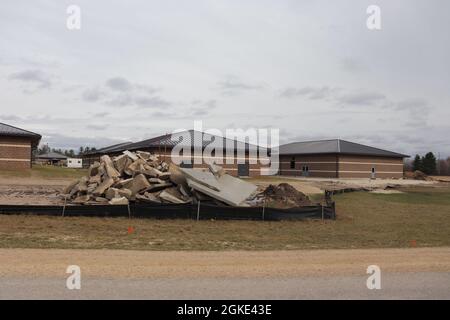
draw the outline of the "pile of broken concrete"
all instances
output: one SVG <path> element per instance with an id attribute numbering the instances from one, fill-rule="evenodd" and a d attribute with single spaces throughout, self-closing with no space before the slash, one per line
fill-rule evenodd
<path id="1" fill-rule="evenodd" d="M 88 171 L 88 175 L 76 180 L 65 188 L 62 196 L 68 203 L 85 205 L 96 204 L 126 205 L 132 202 L 144 202 L 177 204 L 196 203 L 200 201 L 208 201 L 218 204 L 237 206 L 246 205 L 245 200 L 258 190 L 255 185 L 229 175 L 220 166 L 211 165 L 205 170 L 183 168 L 161 160 L 155 155 L 148 152 L 139 151 L 133 152 L 125 151 L 120 155 L 112 158 L 107 155 L 100 156 L 100 161 L 91 165 Z"/>

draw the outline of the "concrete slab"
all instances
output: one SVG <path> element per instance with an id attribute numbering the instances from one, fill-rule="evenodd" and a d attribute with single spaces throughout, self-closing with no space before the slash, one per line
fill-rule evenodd
<path id="1" fill-rule="evenodd" d="M 104 194 L 107 189 L 111 187 L 114 183 L 114 180 L 111 178 L 107 178 L 94 190 L 93 195 L 96 196 L 100 196 Z"/>
<path id="2" fill-rule="evenodd" d="M 122 153 L 126 155 L 134 161 L 138 160 L 140 158 L 137 155 L 127 150 L 122 152 Z"/>
<path id="3" fill-rule="evenodd" d="M 188 202 L 174 195 L 173 194 L 166 190 L 164 190 L 159 194 L 159 198 L 165 201 L 176 204 L 183 204 Z"/>
<path id="4" fill-rule="evenodd" d="M 218 180 L 214 175 L 214 174 L 208 171 L 204 171 L 196 169 L 180 168 L 179 168 L 181 172 L 185 175 L 187 179 L 195 182 L 215 191 L 219 191 L 221 190 L 220 183 L 219 185 Z"/>
<path id="5" fill-rule="evenodd" d="M 192 188 L 213 198 L 223 202 L 232 206 L 237 206 L 244 205 L 243 202 L 253 193 L 257 190 L 257 186 L 237 178 L 235 178 L 227 174 L 226 174 L 217 179 L 217 183 L 221 191 L 214 190 L 189 178 L 187 180 L 188 185 Z"/>
<path id="6" fill-rule="evenodd" d="M 125 188 L 131 190 L 133 196 L 140 192 L 141 191 L 149 187 L 151 185 L 150 184 L 147 179 L 143 174 L 137 174 L 130 183 L 126 185 L 124 185 Z"/>
<path id="7" fill-rule="evenodd" d="M 168 183 L 154 184 L 150 185 L 146 190 L 148 192 L 156 192 L 172 186 L 172 184 L 167 182 Z"/>
<path id="8" fill-rule="evenodd" d="M 112 201 L 109 201 L 109 204 L 114 205 L 128 205 L 129 203 L 128 199 L 124 198 L 126 197 L 123 197 L 119 198 L 114 198 L 110 200 Z"/>

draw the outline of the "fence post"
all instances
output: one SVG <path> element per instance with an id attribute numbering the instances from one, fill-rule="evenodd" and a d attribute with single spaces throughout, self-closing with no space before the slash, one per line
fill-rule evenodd
<path id="1" fill-rule="evenodd" d="M 321 206 L 321 210 L 322 218 L 322 222 L 324 219 L 324 207 L 322 203 Z"/>
<path id="2" fill-rule="evenodd" d="M 129 219 L 131 219 L 131 212 L 129 202 L 127 205 Z"/>
<path id="3" fill-rule="evenodd" d="M 67 194 L 64 199 L 63 211 L 62 212 L 62 217 L 64 217 L 65 213 L 66 204 L 67 200 Z"/>
<path id="4" fill-rule="evenodd" d="M 197 215 L 197 221 L 199 221 L 200 209 L 200 201 L 201 203 L 200 199 L 198 202 Z"/>
<path id="5" fill-rule="evenodd" d="M 262 219 L 264 222 L 265 218 L 265 212 L 266 198 L 264 197 L 263 206 L 262 215 Z"/>

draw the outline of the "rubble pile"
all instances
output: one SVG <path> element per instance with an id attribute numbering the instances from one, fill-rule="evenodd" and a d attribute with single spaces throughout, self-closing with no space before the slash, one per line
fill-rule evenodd
<path id="1" fill-rule="evenodd" d="M 89 167 L 88 175 L 73 182 L 64 189 L 62 197 L 68 202 L 74 204 L 99 204 L 126 205 L 130 202 L 173 203 L 171 204 L 195 203 L 199 201 L 211 201 L 215 203 L 234 206 L 246 205 L 245 200 L 256 191 L 257 186 L 226 174 L 221 167 L 214 165 L 209 166 L 209 169 L 203 170 L 181 168 L 175 165 L 160 160 L 158 156 L 147 152 L 139 151 L 135 152 L 125 151 L 120 155 L 112 158 L 107 155 L 100 156 L 100 160 Z"/>
<path id="2" fill-rule="evenodd" d="M 312 205 L 312 203 L 307 195 L 299 191 L 289 184 L 287 183 L 281 183 L 277 185 L 270 185 L 261 192 L 257 194 L 253 200 L 253 203 L 259 203 L 259 205 L 263 204 L 269 207 L 284 208 L 288 208 L 305 206 Z"/>

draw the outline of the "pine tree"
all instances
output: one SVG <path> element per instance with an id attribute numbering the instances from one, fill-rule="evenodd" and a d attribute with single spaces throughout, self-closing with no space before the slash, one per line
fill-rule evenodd
<path id="1" fill-rule="evenodd" d="M 422 161 L 421 157 L 417 154 L 416 155 L 413 162 L 413 171 L 418 171 L 416 170 L 422 171 L 423 167 L 422 169 Z"/>
<path id="2" fill-rule="evenodd" d="M 436 167 L 437 169 L 436 162 L 436 158 L 432 152 L 428 152 L 422 159 L 422 162 L 423 172 L 428 175 L 437 173 L 436 172 Z"/>

